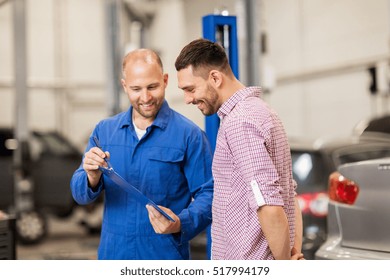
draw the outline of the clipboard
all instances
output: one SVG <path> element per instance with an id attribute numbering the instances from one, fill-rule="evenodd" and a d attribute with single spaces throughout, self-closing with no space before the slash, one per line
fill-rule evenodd
<path id="1" fill-rule="evenodd" d="M 152 206 L 167 219 L 175 223 L 175 220 L 164 211 L 160 208 L 158 206 L 155 202 L 146 197 L 145 195 L 119 175 L 113 168 L 107 159 L 104 160 L 108 163 L 108 168 L 99 166 L 99 170 L 106 176 L 111 179 L 114 183 L 122 189 L 131 194 L 136 201 L 145 205 L 150 205 Z M 97 138 L 94 136 L 94 141 L 97 147 L 103 151 Z"/>

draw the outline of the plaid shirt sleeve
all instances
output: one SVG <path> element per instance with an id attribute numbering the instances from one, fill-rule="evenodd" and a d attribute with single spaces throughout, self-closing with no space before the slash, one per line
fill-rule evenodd
<path id="1" fill-rule="evenodd" d="M 226 127 L 226 135 L 233 158 L 234 162 L 239 170 L 248 189 L 248 193 L 253 195 L 249 197 L 250 207 L 255 210 L 265 204 L 283 206 L 284 204 L 279 183 L 279 176 L 267 146 L 269 141 L 272 128 L 272 122 L 267 120 L 259 124 L 249 118 L 238 117 Z M 277 138 L 272 141 L 277 141 Z"/>

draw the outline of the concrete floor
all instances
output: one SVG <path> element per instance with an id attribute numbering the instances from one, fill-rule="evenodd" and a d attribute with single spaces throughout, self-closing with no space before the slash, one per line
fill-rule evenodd
<path id="1" fill-rule="evenodd" d="M 48 215 L 48 235 L 39 244 L 29 245 L 25 245 L 17 244 L 16 249 L 16 258 L 19 260 L 95 260 L 97 257 L 97 249 L 100 237 L 98 233 L 91 234 L 85 226 L 82 226 L 80 222 L 86 214 L 85 214 L 83 209 L 76 209 L 70 217 L 64 218 L 59 218 L 52 215 Z M 192 245 L 192 258 L 195 260 L 201 260 L 207 258 L 205 250 L 206 237 L 204 233 L 193 240 Z"/>
<path id="2" fill-rule="evenodd" d="M 99 234 L 89 234 L 88 230 L 83 226 L 80 223 L 79 215 L 75 214 L 67 218 L 60 218 L 50 215 L 48 217 L 48 234 L 40 243 L 32 245 L 25 245 L 17 244 L 16 251 L 16 258 L 19 260 L 66 260 L 70 259 L 77 260 L 92 260 L 96 259 L 96 254 L 99 241 Z"/>

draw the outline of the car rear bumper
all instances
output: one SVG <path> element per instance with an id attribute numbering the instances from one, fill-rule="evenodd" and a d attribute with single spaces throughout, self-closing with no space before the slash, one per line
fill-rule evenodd
<path id="1" fill-rule="evenodd" d="M 357 249 L 346 247 L 341 246 L 341 240 L 338 236 L 334 238 L 328 238 L 326 242 L 316 251 L 315 256 L 315 260 L 390 260 L 390 252 L 371 251 L 369 250 Z"/>

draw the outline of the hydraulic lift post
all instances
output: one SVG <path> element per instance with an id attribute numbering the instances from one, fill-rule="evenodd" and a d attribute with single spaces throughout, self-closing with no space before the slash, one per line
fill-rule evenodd
<path id="1" fill-rule="evenodd" d="M 237 20 L 236 16 L 222 15 L 217 15 L 213 14 L 211 15 L 207 15 L 202 18 L 203 30 L 203 37 L 211 41 L 216 42 L 223 46 L 227 54 L 228 60 L 233 72 L 237 79 L 239 79 L 238 51 L 237 28 Z M 214 152 L 216 143 L 216 139 L 219 126 L 219 119 L 216 113 L 215 115 L 205 117 L 205 131 L 211 145 L 213 154 Z M 207 255 L 210 260 L 211 254 L 211 240 L 210 225 L 207 230 Z"/>

